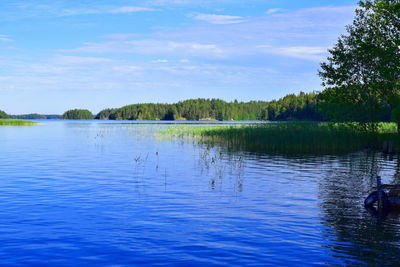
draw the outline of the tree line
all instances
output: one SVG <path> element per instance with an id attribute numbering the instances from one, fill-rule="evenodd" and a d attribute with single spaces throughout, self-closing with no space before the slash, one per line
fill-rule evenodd
<path id="1" fill-rule="evenodd" d="M 366 118 L 370 113 L 360 111 L 359 116 L 343 116 L 339 118 L 335 115 L 339 112 L 345 113 L 345 108 L 334 105 L 326 98 L 327 92 L 323 91 L 322 93 L 316 92 L 293 94 L 289 94 L 277 100 L 267 101 L 260 101 L 240 102 L 236 101 L 228 102 L 218 99 L 192 99 L 183 101 L 173 104 L 158 104 L 150 103 L 129 105 L 119 108 L 101 110 L 95 117 L 95 119 L 106 120 L 189 120 L 193 121 L 206 120 L 228 121 L 232 120 L 237 121 L 302 121 L 334 121 L 365 122 Z M 381 103 L 379 113 L 374 109 L 375 113 L 373 115 L 377 122 L 387 122 L 393 120 L 393 109 L 396 107 L 391 107 L 385 103 Z M 349 104 L 347 109 L 356 109 L 356 106 Z"/>
<path id="2" fill-rule="evenodd" d="M 128 105 L 120 108 L 110 109 L 104 109 L 94 116 L 89 110 L 83 109 L 74 109 L 66 111 L 62 116 L 58 115 L 43 115 L 37 114 L 15 115 L 10 116 L 3 112 L 4 119 L 10 117 L 21 119 L 78 119 L 87 120 L 91 119 L 108 120 L 188 120 L 192 121 L 207 120 L 228 121 L 232 120 L 239 121 L 264 121 L 269 120 L 273 121 L 286 120 L 312 120 L 319 121 L 323 120 L 323 115 L 318 109 L 318 92 L 306 93 L 302 92 L 298 94 L 290 94 L 278 100 L 268 101 L 258 101 L 240 102 L 236 100 L 231 102 L 218 99 L 191 99 L 172 104 L 149 103 Z M 2 113 L 0 111 L 0 118 Z"/>
<path id="3" fill-rule="evenodd" d="M 159 104 L 149 103 L 128 105 L 120 108 L 101 110 L 95 117 L 95 119 L 106 120 L 189 120 L 193 121 L 206 120 L 228 121 L 231 120 L 239 121 L 282 120 L 322 120 L 323 116 L 317 109 L 317 92 L 307 93 L 302 92 L 298 95 L 292 94 L 288 95 L 278 100 L 270 101 L 260 101 L 240 102 L 236 101 L 228 102 L 218 99 L 192 99 L 183 101 L 173 104 Z"/>
<path id="4" fill-rule="evenodd" d="M 306 120 L 311 121 L 336 121 L 337 118 L 334 113 L 330 112 L 331 103 L 326 100 L 326 92 L 315 92 L 307 93 L 301 92 L 298 94 L 289 94 L 277 100 L 267 101 L 260 101 L 240 102 L 236 101 L 228 102 L 218 99 L 192 99 L 183 101 L 173 104 L 161 104 L 149 103 L 128 105 L 120 108 L 102 110 L 97 115 L 93 115 L 91 111 L 84 109 L 74 109 L 66 111 L 62 116 L 58 115 L 41 115 L 37 114 L 17 115 L 10 116 L 4 112 L 0 111 L 0 118 L 37 119 L 50 119 L 83 120 L 99 119 L 100 120 L 187 120 L 194 121 L 205 120 L 228 121 L 232 120 L 237 121 L 302 121 Z M 382 112 L 378 113 L 373 116 L 379 115 L 378 121 L 391 121 L 392 109 L 386 105 L 382 105 Z M 347 121 L 358 122 L 364 122 L 364 117 L 349 116 Z"/>
<path id="5" fill-rule="evenodd" d="M 12 115 L 10 116 L 14 119 L 61 119 L 61 115 L 51 114 L 50 115 L 42 114 L 33 113 L 31 114 L 26 114 L 16 115 Z"/>

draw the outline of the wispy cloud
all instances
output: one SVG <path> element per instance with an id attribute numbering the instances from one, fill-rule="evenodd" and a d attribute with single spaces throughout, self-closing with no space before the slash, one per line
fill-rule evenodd
<path id="1" fill-rule="evenodd" d="M 319 63 L 326 55 L 326 48 L 331 46 L 345 30 L 344 26 L 352 21 L 354 14 L 354 6 L 332 7 L 311 8 L 292 11 L 286 10 L 274 12 L 257 17 L 249 17 L 196 13 L 191 17 L 208 23 L 195 23 L 196 26 L 189 26 L 184 22 L 185 27 L 176 26 L 173 31 L 164 29 L 152 32 L 125 25 L 105 28 L 98 32 L 100 41 L 80 42 L 78 38 L 65 44 L 64 49 L 48 50 L 42 54 L 29 56 L 27 50 L 9 55 L 4 48 L 0 55 L 0 94 L 17 95 L 28 90 L 32 96 L 41 92 L 45 95 L 61 92 L 65 95 L 76 93 L 77 97 L 85 94 L 96 97 L 100 94 L 109 94 L 104 99 L 104 106 L 113 106 L 110 97 L 118 98 L 119 103 L 128 104 L 134 101 L 175 101 L 177 96 L 182 99 L 197 97 L 219 97 L 229 100 L 229 96 L 245 100 L 279 97 L 295 90 L 318 90 L 320 82 L 316 74 Z M 101 1 L 108 6 L 79 6 L 72 10 L 67 11 L 61 8 L 45 10 L 52 16 L 88 14 L 127 14 L 134 12 L 155 11 L 138 9 L 133 6 L 109 6 L 110 1 Z M 52 112 L 65 110 L 64 98 L 58 97 L 60 101 Z M 0 42 L 10 41 L 14 36 L 0 35 Z M 180 14 L 188 14 L 190 10 L 179 10 Z M 92 101 L 82 98 L 82 104 Z M 85 17 L 82 21 L 92 22 Z M 146 3 L 143 8 L 152 7 Z M 12 110 L 13 106 L 9 104 L 8 108 Z M 169 95 L 167 91 L 175 91 Z M 128 27 L 133 33 L 127 32 Z M 76 103 L 74 98 L 71 102 Z"/>
<path id="2" fill-rule="evenodd" d="M 53 11 L 58 13 L 54 14 L 57 16 L 63 16 L 61 17 L 68 16 L 73 16 L 84 15 L 97 14 L 101 13 L 100 10 L 94 9 L 63 9 L 59 11 L 60 12 L 55 11 Z"/>
<path id="3" fill-rule="evenodd" d="M 197 14 L 189 14 L 189 17 L 193 17 L 194 19 L 207 22 L 213 24 L 231 24 L 240 23 L 245 21 L 243 17 L 239 16 L 224 15 L 210 14 L 205 14 L 199 13 Z"/>
<path id="4" fill-rule="evenodd" d="M 180 55 L 203 56 L 223 56 L 224 51 L 216 45 L 212 44 L 193 42 L 180 42 L 168 40 L 160 40 L 150 39 L 146 40 L 117 41 L 98 43 L 87 43 L 83 46 L 75 49 L 63 50 L 60 52 L 75 53 L 95 53 L 102 54 L 106 53 L 111 54 L 137 54 L 160 55 Z"/>
<path id="5" fill-rule="evenodd" d="M 97 1 L 96 4 L 84 1 L 81 3 L 76 3 L 72 4 L 67 1 L 55 1 L 49 2 L 43 1 L 39 4 L 34 1 L 26 1 L 10 4 L 5 6 L 5 10 L 10 10 L 7 12 L 0 10 L 1 19 L 16 20 L 19 18 L 30 18 L 53 17 L 66 17 L 99 14 L 125 14 L 141 12 L 148 12 L 155 11 L 158 9 L 146 6 L 125 6 L 113 5 L 108 2 L 104 3 L 103 1 Z"/>
<path id="6" fill-rule="evenodd" d="M 272 14 L 284 11 L 283 9 L 279 8 L 270 8 L 272 9 L 268 9 L 264 12 L 269 15 Z"/>
<path id="7" fill-rule="evenodd" d="M 269 55 L 276 55 L 310 61 L 321 61 L 326 54 L 326 50 L 336 41 L 338 35 L 343 33 L 345 25 L 351 21 L 354 11 L 353 7 L 324 7 L 320 8 L 312 8 L 295 11 L 286 11 L 278 14 L 266 15 L 261 17 L 249 18 L 244 21 L 242 17 L 204 14 L 196 14 L 196 19 L 200 18 L 215 24 L 185 29 L 180 31 L 162 32 L 145 36 L 124 34 L 120 35 L 109 35 L 115 37 L 112 41 L 93 43 L 85 43 L 81 47 L 62 51 L 68 53 L 92 53 L 157 55 L 165 58 L 182 56 L 188 59 L 192 57 L 212 59 L 228 59 L 232 61 L 239 57 L 241 62 L 248 60 L 253 61 L 252 56 Z"/>
<path id="8" fill-rule="evenodd" d="M 6 35 L 0 35 L 0 42 L 13 42 L 14 40 L 10 38 Z"/>
<path id="9" fill-rule="evenodd" d="M 181 90 L 188 96 L 181 96 L 185 98 L 200 96 L 206 97 L 209 93 L 219 88 L 227 90 L 233 86 L 239 86 L 245 88 L 252 86 L 260 88 L 271 82 L 277 82 L 279 74 L 265 67 L 253 67 L 233 66 L 221 64 L 198 63 L 185 60 L 172 60 L 160 59 L 149 62 L 140 63 L 127 60 L 116 60 L 104 58 L 69 56 L 58 55 L 47 60 L 29 64 L 21 61 L 5 62 L 0 62 L 0 68 L 8 65 L 8 73 L 0 77 L 0 86 L 2 90 L 33 91 L 42 90 L 61 91 L 65 90 L 69 92 L 82 90 L 99 92 L 111 90 L 120 90 L 137 91 L 151 88 L 155 90 Z M 198 91 L 197 88 L 203 88 L 203 91 Z"/>
<path id="10" fill-rule="evenodd" d="M 108 13 L 133 13 L 147 11 L 156 11 L 156 9 L 152 8 L 145 7 L 131 6 L 122 6 L 124 7 L 115 8 L 108 11 Z"/>
<path id="11" fill-rule="evenodd" d="M 124 6 L 120 7 L 98 8 L 75 9 L 63 9 L 59 12 L 59 16 L 76 16 L 81 15 L 100 14 L 124 14 L 142 12 L 147 12 L 156 11 L 156 9 L 152 8 L 136 6 Z"/>
<path id="12" fill-rule="evenodd" d="M 73 56 L 69 56 L 61 55 L 63 56 L 58 56 L 53 59 L 53 62 L 59 65 L 70 65 L 75 64 L 79 65 L 81 64 L 104 63 L 111 62 L 112 60 L 108 58 L 98 57 L 89 57 Z"/>
<path id="13" fill-rule="evenodd" d="M 277 53 L 287 56 L 303 59 L 310 60 L 314 60 L 318 62 L 322 61 L 325 57 L 326 56 L 328 47 L 314 47 L 298 46 L 296 47 L 285 47 L 279 48 L 277 49 Z"/>
<path id="14" fill-rule="evenodd" d="M 155 59 L 157 60 L 153 60 L 152 63 L 168 63 L 169 61 L 170 60 L 162 59 Z"/>
<path id="15" fill-rule="evenodd" d="M 313 61 L 320 62 L 325 58 L 327 53 L 328 47 L 303 46 L 283 47 L 275 47 L 268 45 L 260 45 L 256 47 L 259 48 L 260 52 L 268 54 L 274 54 L 301 59 L 309 61 Z"/>

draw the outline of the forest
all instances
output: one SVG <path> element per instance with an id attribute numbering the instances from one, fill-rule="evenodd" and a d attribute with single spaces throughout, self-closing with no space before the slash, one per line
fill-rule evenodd
<path id="1" fill-rule="evenodd" d="M 189 120 L 194 121 L 205 120 L 228 121 L 232 120 L 239 121 L 257 121 L 303 120 L 320 121 L 324 120 L 323 114 L 318 107 L 318 92 L 306 93 L 302 92 L 298 94 L 290 94 L 278 100 L 269 101 L 261 101 L 239 102 L 237 100 L 230 102 L 218 99 L 192 99 L 183 101 L 173 104 L 161 104 L 149 103 L 128 105 L 120 108 L 102 110 L 95 117 L 89 110 L 81 109 L 74 109 L 66 111 L 63 115 L 46 115 L 36 114 L 10 115 L 0 110 L 0 118 L 29 119 L 82 119 L 86 120 L 90 119 L 109 120 Z"/>
<path id="2" fill-rule="evenodd" d="M 67 119 L 74 120 L 89 120 L 93 119 L 94 116 L 93 115 L 89 110 L 83 109 L 75 109 L 67 111 L 60 117 L 63 119 L 69 120 Z"/>
<path id="3" fill-rule="evenodd" d="M 67 111 L 62 115 L 43 115 L 39 114 L 9 115 L 0 109 L 0 118 L 27 119 L 66 119 L 77 120 L 81 119 L 86 120 L 94 119 L 105 120 L 188 120 L 195 121 L 204 120 L 227 121 L 334 121 L 338 120 L 329 111 L 329 102 L 322 97 L 324 93 L 314 92 L 307 93 L 301 92 L 298 94 L 289 94 L 277 100 L 267 101 L 260 101 L 240 102 L 236 101 L 228 102 L 218 99 L 192 99 L 183 101 L 173 104 L 161 104 L 149 103 L 128 105 L 120 108 L 102 110 L 95 117 L 89 110 L 83 109 L 74 109 Z M 379 113 L 377 121 L 386 122 L 391 120 L 392 109 L 383 103 Z M 354 116 L 349 117 L 349 121 L 361 121 L 362 117 L 358 118 Z"/>
<path id="4" fill-rule="evenodd" d="M 190 120 L 194 121 L 205 120 L 230 121 L 228 120 L 243 121 L 270 120 L 274 121 L 279 120 L 312 120 L 319 121 L 323 120 L 323 115 L 318 110 L 317 103 L 318 105 L 318 92 L 305 93 L 301 92 L 298 95 L 290 94 L 278 100 L 268 101 L 260 101 L 240 102 L 236 101 L 228 102 L 218 99 L 192 99 L 183 101 L 173 104 L 159 104 L 149 103 L 128 105 L 120 108 L 103 110 L 96 115 L 94 119 L 107 120 L 107 119 L 114 120 Z"/>
<path id="5" fill-rule="evenodd" d="M 61 119 L 61 115 L 57 115 L 53 114 L 48 115 L 42 114 L 33 113 L 31 114 L 26 114 L 16 115 L 12 115 L 10 116 L 14 119 Z"/>
<path id="6" fill-rule="evenodd" d="M 0 118 L 29 119 L 66 119 L 77 120 L 81 119 L 86 120 L 94 119 L 105 120 L 186 120 L 195 121 L 204 120 L 227 121 L 334 121 L 338 120 L 332 114 L 327 106 L 330 102 L 325 100 L 323 96 L 325 92 L 313 92 L 307 93 L 301 92 L 298 94 L 289 94 L 277 100 L 267 101 L 260 101 L 240 102 L 236 101 L 228 102 L 218 99 L 191 99 L 171 104 L 149 103 L 127 105 L 120 108 L 108 109 L 104 109 L 94 116 L 89 110 L 83 109 L 74 109 L 66 111 L 63 115 L 44 115 L 36 114 L 14 115 L 9 115 L 3 111 L 0 111 Z M 390 121 L 392 109 L 383 103 L 379 115 L 378 121 L 385 122 Z M 362 118 L 352 117 L 349 116 L 349 121 L 361 121 Z"/>

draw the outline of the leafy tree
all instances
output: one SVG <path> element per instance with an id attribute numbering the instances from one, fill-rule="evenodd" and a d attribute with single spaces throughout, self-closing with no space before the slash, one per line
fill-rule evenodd
<path id="1" fill-rule="evenodd" d="M 96 115 L 96 119 L 127 120 L 179 120 L 183 119 L 188 120 L 217 120 L 221 121 L 226 120 L 285 120 L 289 119 L 302 120 L 321 120 L 322 116 L 317 109 L 317 93 L 313 92 L 311 93 L 301 93 L 297 95 L 292 94 L 275 101 L 268 102 L 262 101 L 238 102 L 239 101 L 228 102 L 218 99 L 191 99 L 172 104 L 152 104 L 152 103 L 128 105 L 117 109 L 107 109 L 102 111 Z"/>
<path id="2" fill-rule="evenodd" d="M 325 62 L 321 64 L 320 76 L 326 89 L 319 97 L 322 109 L 334 120 L 343 121 L 358 121 L 367 129 L 374 129 L 377 121 L 381 119 L 387 105 L 394 108 L 400 104 L 400 96 L 399 92 L 400 86 L 400 2 L 396 0 L 378 0 L 372 1 L 359 1 L 359 6 L 356 11 L 356 15 L 352 25 L 347 26 L 347 34 L 340 37 L 336 45 L 329 51 L 330 55 Z"/>
<path id="3" fill-rule="evenodd" d="M 167 111 L 162 120 L 172 121 L 177 119 L 178 117 L 178 113 L 176 107 L 173 105 L 171 105 L 167 110 Z"/>
<path id="4" fill-rule="evenodd" d="M 61 115 L 51 114 L 50 115 L 40 114 L 32 113 L 34 114 L 26 114 L 16 115 L 12 115 L 12 118 L 17 119 L 60 119 L 61 117 Z"/>
<path id="5" fill-rule="evenodd" d="M 73 120 L 89 120 L 93 119 L 93 115 L 89 110 L 83 109 L 75 109 L 67 111 L 62 115 L 62 119 Z"/>
<path id="6" fill-rule="evenodd" d="M 109 116 L 116 110 L 114 109 L 107 109 L 103 110 L 96 115 L 95 119 L 104 120 L 110 119 L 109 118 Z"/>
<path id="7" fill-rule="evenodd" d="M 1 109 L 0 111 L 0 119 L 5 119 L 10 118 L 10 115 L 9 115 L 3 111 Z"/>

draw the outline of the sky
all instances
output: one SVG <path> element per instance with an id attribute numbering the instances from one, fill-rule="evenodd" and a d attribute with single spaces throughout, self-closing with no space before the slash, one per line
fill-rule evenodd
<path id="1" fill-rule="evenodd" d="M 327 50 L 334 45 L 340 35 L 345 33 L 345 26 L 351 23 L 358 0 L 350 0 L 153 0 L 137 1 L 133 0 L 0 0 L 0 109 L 12 114 L 40 113 L 45 114 L 60 114 L 71 108 L 84 108 L 96 113 L 105 108 L 113 108 L 136 103 L 170 103 L 193 98 L 218 98 L 228 101 L 270 100 L 279 98 L 287 94 L 322 90 L 320 79 L 317 74 L 320 64 L 328 55 Z"/>

